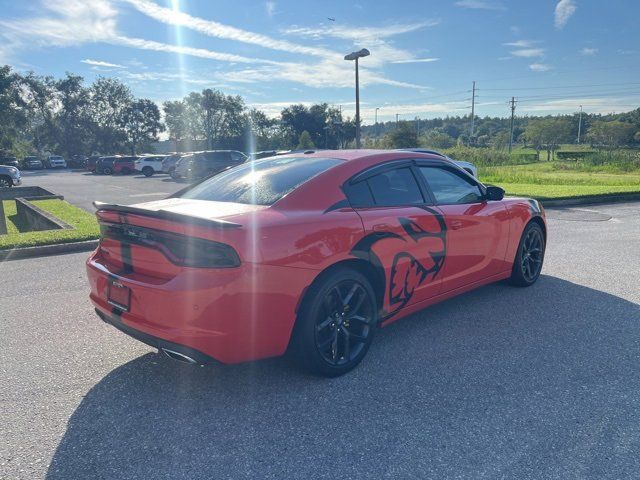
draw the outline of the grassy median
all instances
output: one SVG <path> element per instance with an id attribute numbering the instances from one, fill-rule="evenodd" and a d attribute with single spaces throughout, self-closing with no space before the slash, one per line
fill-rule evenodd
<path id="1" fill-rule="evenodd" d="M 529 163 L 521 165 L 481 166 L 479 170 L 479 177 L 483 182 L 498 185 L 505 189 L 509 195 L 529 196 L 539 199 L 557 199 L 607 195 L 623 193 L 640 193 L 640 168 L 630 168 L 626 165 L 618 165 L 610 164 L 598 165 L 576 162 L 563 162 L 554 161 L 548 162 Z"/>
<path id="2" fill-rule="evenodd" d="M 99 238 L 99 228 L 94 216 L 62 200 L 53 199 L 51 200 L 40 200 L 32 201 L 33 204 L 54 215 L 75 228 L 71 229 L 52 230 L 28 232 L 18 219 L 15 202 L 11 200 L 3 202 L 5 214 L 7 218 L 8 235 L 0 235 L 0 249 L 9 249 L 21 247 L 38 246 L 81 241 Z"/>

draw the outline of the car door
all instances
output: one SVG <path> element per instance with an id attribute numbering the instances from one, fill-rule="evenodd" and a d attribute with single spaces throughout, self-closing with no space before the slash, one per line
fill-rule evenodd
<path id="1" fill-rule="evenodd" d="M 446 226 L 446 252 L 442 275 L 442 293 L 447 292 L 482 280 L 502 272 L 505 267 L 505 257 L 509 234 L 509 212 L 501 201 L 486 201 L 483 187 L 477 181 L 454 166 L 435 162 L 424 162 L 417 165 L 417 169 L 428 187 L 437 207 L 443 214 Z"/>
<path id="2" fill-rule="evenodd" d="M 440 278 L 438 274 L 442 266 L 444 249 L 444 220 L 438 211 L 431 206 L 430 198 L 425 198 L 425 191 L 418 182 L 412 161 L 381 165 L 355 177 L 344 187 L 350 202 L 362 220 L 365 232 L 364 236 L 353 249 L 353 254 L 370 261 L 385 278 L 383 309 L 382 315 L 387 319 L 406 305 L 425 300 L 440 293 Z"/>

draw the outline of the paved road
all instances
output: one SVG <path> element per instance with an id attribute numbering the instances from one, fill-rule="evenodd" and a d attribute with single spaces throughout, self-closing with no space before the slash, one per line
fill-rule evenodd
<path id="1" fill-rule="evenodd" d="M 96 200 L 112 203 L 130 204 L 161 199 L 185 187 L 186 183 L 178 183 L 165 174 L 161 174 L 150 177 L 146 177 L 140 174 L 124 175 L 97 175 L 85 172 L 66 170 L 23 171 L 23 186 L 41 186 L 65 197 L 66 200 L 91 212 L 95 211 L 91 203 Z"/>
<path id="2" fill-rule="evenodd" d="M 167 360 L 95 318 L 88 301 L 81 254 L 0 263 L 0 322 L 3 344 L 0 353 L 0 477 L 8 479 L 145 478 L 199 479 L 248 478 L 515 478 L 520 479 L 639 478 L 640 457 L 640 203 L 549 211 L 550 239 L 547 259 L 540 282 L 526 290 L 495 284 L 425 310 L 381 331 L 363 364 L 345 377 L 328 380 L 306 376 L 279 359 L 232 367 L 187 367 Z"/>

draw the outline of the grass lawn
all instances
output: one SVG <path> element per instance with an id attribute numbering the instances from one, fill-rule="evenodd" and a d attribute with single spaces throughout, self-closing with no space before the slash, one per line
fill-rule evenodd
<path id="1" fill-rule="evenodd" d="M 99 237 L 99 228 L 94 216 L 62 200 L 53 199 L 33 201 L 32 203 L 59 218 L 74 227 L 73 229 L 54 230 L 30 232 L 26 232 L 24 226 L 19 222 L 14 201 L 3 201 L 7 223 L 8 235 L 0 235 L 0 249 L 8 249 L 20 247 L 36 246 L 95 239 Z"/>
<path id="2" fill-rule="evenodd" d="M 500 186 L 506 190 L 507 194 L 525 196 L 541 199 L 565 198 L 633 192 L 640 193 L 640 170 L 623 173 L 610 173 L 610 171 L 594 171 L 590 169 L 583 171 L 579 168 L 574 168 L 560 162 L 542 162 L 524 165 L 510 165 L 491 167 L 479 167 L 479 176 L 482 182 Z"/>

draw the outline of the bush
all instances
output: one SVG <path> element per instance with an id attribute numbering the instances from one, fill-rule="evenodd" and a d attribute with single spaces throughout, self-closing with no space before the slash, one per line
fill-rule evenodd
<path id="1" fill-rule="evenodd" d="M 469 161 L 479 167 L 484 166 L 515 165 L 519 164 L 536 162 L 538 159 L 536 153 L 512 153 L 511 155 L 506 151 L 488 148 L 477 148 L 465 146 L 458 146 L 441 151 L 453 159 Z"/>
<path id="2" fill-rule="evenodd" d="M 576 161 L 585 158 L 597 152 L 584 150 L 582 151 L 558 151 L 554 154 L 558 160 L 571 160 Z"/>

